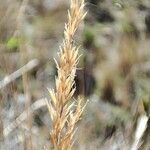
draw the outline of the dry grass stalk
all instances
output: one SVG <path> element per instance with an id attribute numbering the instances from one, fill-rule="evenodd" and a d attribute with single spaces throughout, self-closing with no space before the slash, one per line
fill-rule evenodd
<path id="1" fill-rule="evenodd" d="M 27 52 L 28 54 L 27 48 L 27 44 L 26 44 L 24 39 L 22 35 L 23 35 L 23 24 L 25 17 L 25 13 L 29 0 L 23 0 L 21 4 L 20 9 L 19 9 L 17 18 L 16 23 L 16 29 L 17 29 L 14 34 L 14 35 L 16 34 L 20 40 L 25 42 L 20 42 L 19 45 L 20 55 L 20 59 L 22 64 L 26 63 L 27 59 L 28 61 L 28 57 Z M 30 78 L 27 72 L 23 74 L 22 73 L 22 78 L 23 88 L 26 99 L 26 101 L 25 105 L 26 111 L 30 107 L 31 103 L 31 99 L 30 86 L 29 78 Z M 30 150 L 32 150 L 32 134 L 30 134 L 28 138 L 24 141 L 24 145 L 25 149 Z M 28 116 L 28 119 L 26 121 L 28 127 L 30 131 L 31 131 L 32 125 L 32 118 L 31 114 L 29 117 L 29 112 L 27 111 L 27 112 Z M 31 133 L 33 132 L 29 132 Z"/>
<path id="2" fill-rule="evenodd" d="M 86 14 L 84 11 L 84 0 L 71 0 L 70 12 L 69 10 L 68 13 L 68 22 L 65 26 L 64 37 L 63 45 L 60 47 L 60 51 L 58 55 L 59 57 L 59 62 L 56 61 L 57 71 L 58 75 L 56 79 L 56 90 L 49 90 L 50 95 L 51 97 L 51 101 L 47 103 L 50 113 L 52 121 L 52 130 L 50 134 L 51 142 L 54 150 L 70 150 L 73 142 L 73 136 L 75 131 L 75 127 L 76 123 L 80 120 L 81 115 L 83 111 L 84 107 L 81 106 L 81 98 L 77 101 L 77 105 L 76 106 L 75 102 L 71 102 L 71 100 L 75 91 L 74 82 L 74 81 L 77 65 L 79 58 L 78 52 L 79 48 L 74 45 L 74 36 L 80 23 L 84 18 Z"/>
<path id="3" fill-rule="evenodd" d="M 3 133 L 4 138 L 5 138 L 12 132 L 20 125 L 21 125 L 22 122 L 29 118 L 27 117 L 35 112 L 33 111 L 35 111 L 41 108 L 46 106 L 46 98 L 41 98 L 43 99 L 36 100 L 28 109 L 23 111 L 15 120 L 6 127 L 4 128 L 2 135 Z"/>
<path id="4" fill-rule="evenodd" d="M 148 117 L 146 115 L 142 115 L 142 117 L 141 115 L 138 121 L 137 127 L 134 139 L 134 142 L 131 148 L 131 150 L 138 150 L 140 148 L 141 140 L 142 136 L 143 136 L 145 131 L 147 127 Z"/>
<path id="5" fill-rule="evenodd" d="M 39 60 L 38 59 L 34 59 L 30 61 L 22 67 L 11 74 L 4 77 L 4 79 L 0 81 L 0 89 L 4 88 L 5 87 L 12 82 L 24 74 L 28 72 L 39 65 Z"/>

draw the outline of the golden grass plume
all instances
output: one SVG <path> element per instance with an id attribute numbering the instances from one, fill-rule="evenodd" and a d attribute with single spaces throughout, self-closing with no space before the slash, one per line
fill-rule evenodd
<path id="1" fill-rule="evenodd" d="M 65 24 L 64 38 L 62 46 L 60 46 L 60 50 L 58 55 L 59 59 L 58 63 L 56 60 L 57 72 L 58 74 L 56 78 L 56 89 L 49 90 L 50 95 L 51 99 L 47 104 L 51 116 L 52 122 L 52 129 L 50 133 L 50 137 L 53 150 L 67 150 L 71 149 L 73 141 L 73 137 L 75 132 L 76 124 L 80 119 L 84 108 L 84 106 L 81 106 L 81 98 L 77 99 L 77 104 L 74 100 L 73 103 L 71 100 L 75 91 L 75 82 L 74 80 L 77 67 L 77 64 L 79 60 L 79 53 L 78 55 L 79 47 L 74 46 L 74 36 L 79 26 L 79 25 L 84 18 L 86 14 L 84 11 L 84 0 L 71 0 L 70 6 L 70 10 L 68 12 L 68 22 L 69 23 Z"/>

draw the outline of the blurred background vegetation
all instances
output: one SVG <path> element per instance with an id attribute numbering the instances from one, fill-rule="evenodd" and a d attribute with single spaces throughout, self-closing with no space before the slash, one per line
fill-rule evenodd
<path id="1" fill-rule="evenodd" d="M 86 9 L 88 13 L 76 36 L 76 44 L 81 46 L 80 51 L 82 55 L 77 72 L 76 79 L 76 84 L 77 88 L 75 96 L 82 95 L 89 101 L 84 113 L 82 121 L 79 123 L 75 138 L 75 143 L 72 149 L 91 150 L 101 149 L 104 150 L 129 150 L 134 140 L 134 136 L 138 118 L 142 115 L 150 115 L 150 0 L 86 0 Z M 50 147 L 49 133 L 51 126 L 51 120 L 46 106 L 43 99 L 45 97 L 49 98 L 47 88 L 55 87 L 54 82 L 56 74 L 56 68 L 53 58 L 57 58 L 57 53 L 62 41 L 63 35 L 64 25 L 67 19 L 67 10 L 69 6 L 69 1 L 65 0 L 0 0 L 0 95 L 0 150 L 15 150 L 32 149 L 39 150 Z M 146 131 L 143 136 L 142 142 L 140 150 L 150 150 L 150 121 L 148 121 Z M 22 66 L 25 66 L 24 70 L 18 71 Z M 9 74 L 11 79 L 7 84 Z"/>

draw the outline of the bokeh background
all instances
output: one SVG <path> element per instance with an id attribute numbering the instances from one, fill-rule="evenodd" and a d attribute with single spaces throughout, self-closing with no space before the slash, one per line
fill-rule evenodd
<path id="1" fill-rule="evenodd" d="M 133 142 L 139 117 L 145 115 L 150 116 L 150 0 L 86 0 L 86 10 L 88 13 L 83 23 L 82 23 L 76 36 L 76 45 L 81 45 L 80 52 L 82 56 L 80 60 L 76 76 L 76 85 L 77 89 L 74 97 L 80 95 L 84 96 L 85 101 L 88 100 L 82 119 L 78 124 L 73 149 L 84 150 L 129 150 Z M 56 67 L 53 58 L 57 58 L 57 53 L 62 42 L 63 36 L 64 25 L 67 20 L 67 11 L 69 4 L 69 0 L 0 0 L 0 150 L 35 150 L 50 149 L 50 143 L 49 134 L 51 127 L 51 122 L 49 113 L 44 98 L 50 99 L 47 88 L 55 88 Z M 150 120 L 148 120 L 146 130 L 142 137 L 141 150 L 150 150 Z"/>

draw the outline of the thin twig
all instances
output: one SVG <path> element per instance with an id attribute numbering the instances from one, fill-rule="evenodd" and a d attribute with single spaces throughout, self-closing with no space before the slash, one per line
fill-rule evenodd
<path id="1" fill-rule="evenodd" d="M 8 136 L 12 131 L 24 121 L 27 119 L 28 115 L 28 113 L 31 114 L 36 110 L 42 107 L 46 106 L 46 98 L 41 98 L 43 99 L 40 99 L 33 103 L 29 108 L 19 115 L 20 116 L 16 118 L 15 121 L 14 121 L 5 128 L 4 127 L 3 133 L 4 137 Z"/>
<path id="2" fill-rule="evenodd" d="M 28 72 L 34 68 L 39 64 L 39 60 L 35 59 L 34 59 L 30 61 L 25 65 L 16 71 L 9 75 L 5 76 L 3 80 L 0 81 L 0 89 L 4 88 L 5 87 L 12 82 L 18 78 L 23 75 L 23 74 Z"/>

